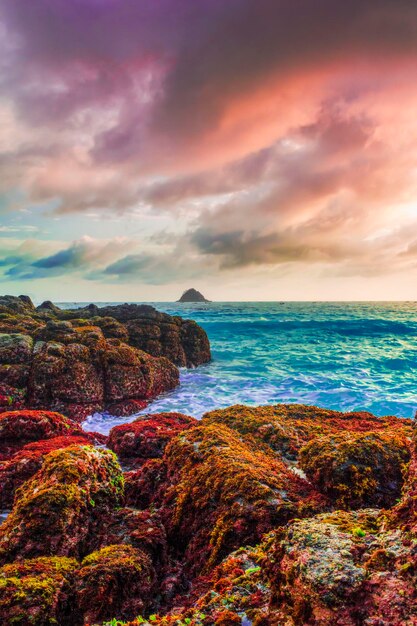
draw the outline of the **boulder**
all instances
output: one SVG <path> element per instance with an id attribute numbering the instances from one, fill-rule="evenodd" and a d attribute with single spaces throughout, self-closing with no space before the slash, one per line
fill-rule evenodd
<path id="1" fill-rule="evenodd" d="M 109 451 L 96 449 L 90 446 L 77 445 L 50 452 L 45 458 L 41 469 L 17 490 L 12 511 L 0 528 L 0 562 L 10 562 L 16 559 L 29 558 L 40 556 L 73 556 L 77 558 L 84 556 L 88 549 L 88 539 L 95 523 L 121 503 L 123 492 L 123 476 L 114 454 Z"/>
<path id="2" fill-rule="evenodd" d="M 400 497 L 406 469 L 410 460 L 410 441 L 396 431 L 388 433 L 381 431 L 377 432 L 342 433 L 323 436 L 308 443 L 300 452 L 300 466 L 311 482 L 339 508 L 390 507 Z"/>
<path id="3" fill-rule="evenodd" d="M 3 566 L 0 570 L 0 622 L 5 625 L 28 626 L 43 626 L 56 624 L 62 626 L 81 626 L 82 622 L 74 615 L 71 593 L 71 589 L 78 564 L 75 559 L 62 557 L 42 557 L 34 559 L 30 559 Z"/>
<path id="4" fill-rule="evenodd" d="M 156 576 L 149 556 L 139 549 L 126 545 L 110 545 L 85 557 L 77 574 L 75 588 L 76 603 L 78 611 L 83 615 L 84 623 L 98 624 L 116 615 L 120 619 L 132 619 L 140 614 L 148 612 L 154 598 Z"/>
<path id="5" fill-rule="evenodd" d="M 35 309 L 39 312 L 47 312 L 58 313 L 61 309 L 49 300 L 45 300 Z"/>
<path id="6" fill-rule="evenodd" d="M 109 434 L 108 447 L 116 453 L 123 462 L 140 464 L 147 460 L 162 457 L 166 446 L 171 439 L 180 432 L 197 425 L 198 421 L 191 417 L 180 413 L 160 413 L 162 414 L 144 415 L 129 423 L 114 427 Z"/>
<path id="7" fill-rule="evenodd" d="M 125 503 L 129 506 L 145 509 L 152 506 L 155 498 L 155 494 L 157 494 L 161 486 L 167 484 L 167 468 L 162 459 L 150 459 L 143 463 L 140 468 L 125 472 Z"/>
<path id="8" fill-rule="evenodd" d="M 204 569 L 209 569 L 226 555 L 242 545 L 258 542 L 262 535 L 276 526 L 284 525 L 289 519 L 321 510 L 325 504 L 325 499 L 306 481 L 292 471 L 267 447 L 249 438 L 244 439 L 226 426 L 208 425 L 189 429 L 182 432 L 167 445 L 163 460 L 166 467 L 166 481 L 159 485 L 153 503 L 159 507 L 168 533 L 168 537 L 183 554 L 185 567 L 194 575 Z"/>

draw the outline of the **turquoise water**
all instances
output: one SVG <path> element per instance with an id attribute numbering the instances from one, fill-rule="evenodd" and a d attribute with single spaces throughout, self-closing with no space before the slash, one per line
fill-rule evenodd
<path id="1" fill-rule="evenodd" d="M 388 414 L 413 418 L 417 408 L 417 303 L 218 303 L 200 304 L 152 303 L 159 310 L 196 320 L 207 331 L 212 347 L 213 362 L 193 370 L 182 370 L 180 387 L 153 402 L 146 412 L 179 411 L 199 417 L 206 411 L 239 403 L 254 405 L 287 402 L 307 403 L 344 411 L 361 409 L 368 410 L 380 416 Z M 109 416 L 94 415 L 88 421 L 88 427 L 106 432 L 112 425 L 128 420 Z"/>

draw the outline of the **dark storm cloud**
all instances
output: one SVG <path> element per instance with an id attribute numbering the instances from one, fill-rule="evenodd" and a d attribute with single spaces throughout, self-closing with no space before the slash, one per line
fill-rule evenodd
<path id="1" fill-rule="evenodd" d="M 68 87 L 44 95 L 15 85 L 18 99 L 30 117 L 33 102 L 46 105 L 45 117 L 64 114 L 92 100 L 97 101 L 122 91 L 142 63 L 155 63 L 166 67 L 166 75 L 152 113 L 153 125 L 179 137 L 205 130 L 215 124 L 228 101 L 258 84 L 271 75 L 285 76 L 287 72 L 369 55 L 384 58 L 391 55 L 417 53 L 417 10 L 414 0 L 353 0 L 346 2 L 331 0 L 202 0 L 193 3 L 188 0 L 71 0 L 36 0 L 2 0 L 0 7 L 2 19 L 13 36 L 14 43 L 10 52 L 16 75 L 41 68 L 60 71 Z M 108 135 L 109 149 L 113 147 L 115 133 Z M 100 144 L 100 151 L 107 151 L 104 137 Z M 124 119 L 120 119 L 119 132 L 123 134 Z M 6 76 L 6 82 L 13 83 L 13 76 Z"/>

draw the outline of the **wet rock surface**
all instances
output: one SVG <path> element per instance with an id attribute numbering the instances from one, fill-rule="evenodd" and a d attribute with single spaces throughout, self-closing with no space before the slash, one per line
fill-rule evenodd
<path id="1" fill-rule="evenodd" d="M 379 419 L 367 413 L 344 414 L 311 407 L 279 405 L 272 407 L 232 407 L 206 415 L 201 422 L 177 413 L 148 415 L 112 430 L 109 439 L 87 432 L 66 416 L 44 411 L 8 411 L 0 416 L 0 495 L 10 512 L 0 527 L 0 619 L 4 624 L 81 626 L 97 624 L 227 626 L 400 626 L 417 624 L 416 457 L 413 422 L 392 418 Z"/>
<path id="2" fill-rule="evenodd" d="M 195 322 L 164 314 L 147 305 L 124 305 L 99 308 L 94 305 L 74 310 L 62 310 L 48 301 L 36 308 L 27 297 L 1 296 L 0 301 L 0 411 L 25 408 L 46 409 L 61 412 L 80 421 L 93 412 L 107 410 L 117 415 L 129 415 L 143 409 L 149 400 L 161 393 L 172 390 L 179 382 L 178 366 L 197 366 L 210 360 L 210 347 L 206 333 Z"/>
<path id="3" fill-rule="evenodd" d="M 178 369 L 165 357 L 155 358 L 116 339 L 105 339 L 100 328 L 96 327 L 73 328 L 68 322 L 46 324 L 40 333 L 42 338 L 35 342 L 29 335 L 0 333 L 0 410 L 25 407 L 59 411 L 81 422 L 91 412 L 113 408 L 119 415 L 132 413 L 130 402 L 142 402 L 140 409 L 151 399 L 160 393 L 172 389 L 179 383 Z"/>

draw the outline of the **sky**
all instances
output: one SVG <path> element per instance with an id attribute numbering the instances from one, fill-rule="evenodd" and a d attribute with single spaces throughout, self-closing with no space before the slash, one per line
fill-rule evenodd
<path id="1" fill-rule="evenodd" d="M 167 301 L 177 299 L 187 287 L 196 287 L 212 300 L 417 300 L 417 2 L 413 0 L 133 0 L 0 0 L 0 293 L 29 294 L 35 301 Z"/>

